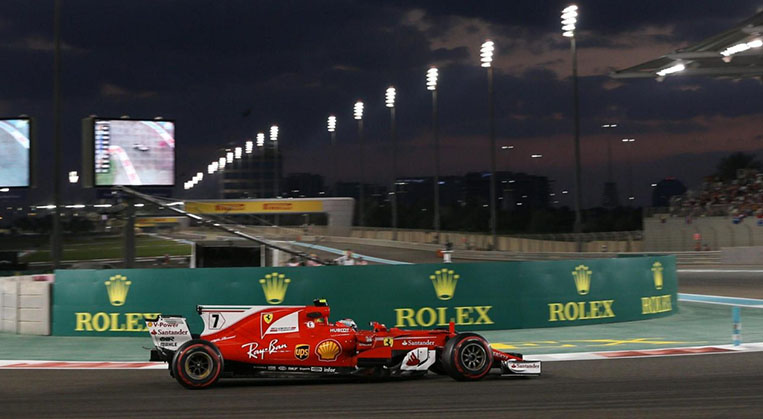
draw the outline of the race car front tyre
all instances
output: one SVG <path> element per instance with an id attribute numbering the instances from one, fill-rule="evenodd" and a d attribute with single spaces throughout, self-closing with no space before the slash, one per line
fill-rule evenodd
<path id="1" fill-rule="evenodd" d="M 182 345 L 176 352 L 172 362 L 172 369 L 175 379 L 183 386 L 189 389 L 204 389 L 216 383 L 222 373 L 223 367 L 223 358 L 217 347 L 213 344 L 205 340 L 198 339 L 194 339 Z"/>
<path id="2" fill-rule="evenodd" d="M 493 359 L 492 352 L 487 341 L 480 335 L 472 333 L 461 333 L 448 341 L 443 350 L 441 359 L 443 368 L 448 375 L 457 380 L 462 381 L 470 381 L 479 380 L 489 373 L 493 363 Z"/>
<path id="3" fill-rule="evenodd" d="M 428 370 L 438 375 L 446 375 L 448 374 L 446 370 L 445 370 L 443 366 L 442 357 L 439 358 Z"/>

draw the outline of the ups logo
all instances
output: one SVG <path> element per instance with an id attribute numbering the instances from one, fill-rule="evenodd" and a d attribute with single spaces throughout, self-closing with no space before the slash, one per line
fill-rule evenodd
<path id="1" fill-rule="evenodd" d="M 310 345 L 306 344 L 300 344 L 295 347 L 295 351 L 294 354 L 297 359 L 301 361 L 305 360 L 308 358 L 310 351 Z"/>

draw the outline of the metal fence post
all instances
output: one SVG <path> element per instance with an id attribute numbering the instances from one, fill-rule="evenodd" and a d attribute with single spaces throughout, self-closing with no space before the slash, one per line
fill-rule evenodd
<path id="1" fill-rule="evenodd" d="M 733 306 L 732 309 L 732 340 L 734 346 L 739 346 L 741 343 L 741 311 L 739 306 Z"/>

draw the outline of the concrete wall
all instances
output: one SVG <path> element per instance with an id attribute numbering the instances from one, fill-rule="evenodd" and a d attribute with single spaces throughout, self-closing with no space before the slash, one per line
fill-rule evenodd
<path id="1" fill-rule="evenodd" d="M 31 276 L 5 277 L 0 279 L 0 330 L 4 332 L 34 335 L 50 335 L 50 302 L 52 275 L 35 275 Z"/>
<path id="2" fill-rule="evenodd" d="M 10 279 L 11 278 L 0 278 L 0 331 L 4 332 L 13 333 L 17 333 L 17 316 L 18 294 L 18 282 Z"/>
<path id="3" fill-rule="evenodd" d="M 763 259 L 763 246 L 756 246 L 752 247 L 730 247 L 721 249 L 721 262 L 725 264 L 732 264 L 751 265 L 760 264 Z"/>
<path id="4" fill-rule="evenodd" d="M 572 235 L 559 235 L 557 240 L 550 239 L 546 240 L 506 236 L 498 236 L 496 250 L 514 252 L 576 252 L 576 245 Z M 600 237 L 592 239 L 593 234 L 584 235 L 583 252 L 638 252 L 642 251 L 641 241 L 636 239 L 626 240 L 607 240 L 607 233 L 595 234 Z M 462 232 L 441 232 L 440 244 L 447 240 L 453 243 L 454 249 L 489 249 L 493 238 L 487 234 Z M 437 236 L 434 231 L 420 230 L 409 230 L 399 229 L 397 233 L 397 241 L 402 242 L 428 244 L 438 244 Z M 393 240 L 393 231 L 389 229 L 354 227 L 348 237 L 379 240 Z M 333 235 L 322 226 L 310 226 L 309 231 L 310 235 Z M 561 236 L 566 236 L 566 240 L 561 240 Z M 442 244 L 437 245 L 441 248 Z"/>
<path id="5" fill-rule="evenodd" d="M 688 251 L 695 250 L 696 242 L 694 238 L 694 234 L 700 234 L 702 245 L 707 244 L 711 250 L 718 250 L 724 247 L 752 246 L 763 245 L 763 226 L 758 226 L 756 218 L 748 218 L 738 224 L 733 224 L 731 217 L 702 217 L 691 219 L 690 223 L 685 217 L 671 217 L 663 219 L 657 216 L 644 219 L 644 251 Z"/>

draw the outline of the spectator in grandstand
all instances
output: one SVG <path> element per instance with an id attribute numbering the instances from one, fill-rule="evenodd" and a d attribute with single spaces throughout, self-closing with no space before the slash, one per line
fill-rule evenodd
<path id="1" fill-rule="evenodd" d="M 742 169 L 737 171 L 737 178 L 725 182 L 716 177 L 707 178 L 698 191 L 692 189 L 682 196 L 673 198 L 671 202 L 671 215 L 687 217 L 687 224 L 692 217 L 703 216 L 718 216 L 731 215 L 733 222 L 738 223 L 748 216 L 763 214 L 763 174 L 754 169 Z"/>
<path id="2" fill-rule="evenodd" d="M 289 267 L 293 267 L 300 266 L 300 264 L 299 260 L 295 257 L 291 257 L 287 263 L 288 268 Z"/>
<path id="3" fill-rule="evenodd" d="M 338 265 L 342 265 L 346 266 L 355 265 L 356 263 L 353 253 L 351 249 L 347 249 L 344 255 L 334 260 Z"/>
<path id="4" fill-rule="evenodd" d="M 317 262 L 314 261 L 314 259 L 317 259 L 317 255 L 313 253 L 309 255 L 311 259 L 308 259 L 306 262 L 306 266 L 321 266 L 321 264 Z"/>

